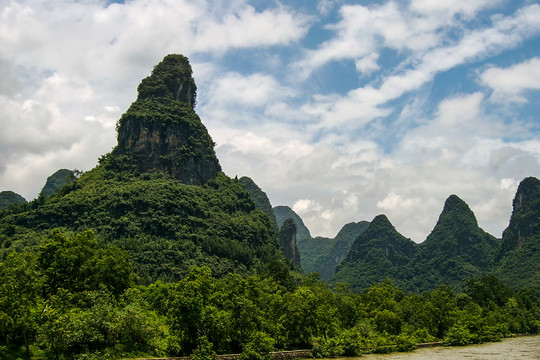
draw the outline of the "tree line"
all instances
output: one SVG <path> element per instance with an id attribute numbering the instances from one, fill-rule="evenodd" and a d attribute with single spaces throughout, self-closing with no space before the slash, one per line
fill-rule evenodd
<path id="1" fill-rule="evenodd" d="M 413 349 L 416 343 L 442 341 L 449 345 L 461 345 L 497 340 L 514 333 L 538 333 L 540 329 L 540 299 L 532 289 L 511 290 L 494 277 L 467 280 L 463 292 L 457 293 L 447 286 L 420 294 L 408 294 L 390 281 L 377 284 L 360 294 L 353 293 L 344 282 L 330 289 L 315 273 L 305 276 L 295 275 L 280 263 L 269 264 L 264 273 L 249 276 L 232 273 L 220 278 L 213 276 L 209 267 L 193 267 L 184 279 L 174 282 L 157 282 L 139 286 L 127 252 L 115 246 L 100 247 L 92 230 L 72 235 L 56 229 L 33 251 L 10 253 L 0 264 L 0 357 L 7 359 L 19 357 L 57 359 L 110 359 L 123 357 L 191 355 L 198 360 L 215 358 L 216 354 L 241 352 L 243 359 L 262 359 L 269 351 L 310 348 L 319 357 L 358 355 L 367 352 L 403 351 Z"/>

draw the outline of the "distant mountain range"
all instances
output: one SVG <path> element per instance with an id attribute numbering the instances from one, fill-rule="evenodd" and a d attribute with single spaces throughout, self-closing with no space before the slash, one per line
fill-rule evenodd
<path id="1" fill-rule="evenodd" d="M 444 284 L 457 288 L 462 288 L 468 279 L 494 274 L 509 286 L 520 287 L 531 287 L 540 291 L 540 180 L 530 176 L 520 183 L 513 204 L 513 211 L 508 228 L 504 232 L 501 240 L 480 229 L 474 214 L 466 203 L 456 195 L 451 195 L 446 201 L 435 226 L 424 242 L 417 244 L 400 234 L 384 215 L 378 215 L 370 223 L 360 222 L 353 227 L 348 223 L 334 239 L 313 237 L 298 215 L 289 207 L 275 207 L 274 211 L 279 225 L 282 218 L 291 217 L 302 230 L 303 237 L 298 239 L 303 271 L 318 271 L 323 279 L 333 283 L 346 282 L 357 292 L 389 278 L 406 290 L 417 292 L 435 289 Z M 346 253 L 344 258 L 334 257 L 338 261 L 328 262 L 328 258 L 335 254 L 335 245 L 341 244 L 341 254 Z M 341 235 L 347 228 L 349 235 L 344 242 Z"/>

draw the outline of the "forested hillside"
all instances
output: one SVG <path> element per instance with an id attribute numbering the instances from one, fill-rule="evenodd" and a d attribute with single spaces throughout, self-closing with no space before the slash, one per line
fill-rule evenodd
<path id="1" fill-rule="evenodd" d="M 281 227 L 288 218 L 292 219 L 296 226 L 297 230 L 297 244 L 301 257 L 301 268 L 306 273 L 317 272 L 323 280 L 330 280 L 334 275 L 336 266 L 344 259 L 355 239 L 366 229 L 369 224 L 367 221 L 361 221 L 357 223 L 350 223 L 343 226 L 334 239 L 320 236 L 312 237 L 308 229 L 305 225 L 300 217 L 290 208 L 286 206 L 275 206 L 273 210 L 279 226 Z"/>
<path id="2" fill-rule="evenodd" d="M 169 55 L 155 67 L 151 75 L 143 80 L 138 88 L 138 97 L 118 122 L 118 146 L 99 160 L 99 165 L 75 179 L 72 173 L 58 173 L 50 178 L 41 196 L 32 203 L 4 211 L 0 219 L 0 252 L 4 258 L 7 253 L 22 249 L 33 250 L 52 229 L 61 228 L 68 232 L 94 231 L 100 247 L 115 246 L 127 250 L 140 283 L 149 283 L 156 280 L 171 281 L 182 279 L 194 265 L 204 265 L 210 267 L 215 275 L 223 276 L 231 272 L 250 274 L 263 272 L 273 262 L 282 262 L 276 231 L 271 220 L 264 212 L 257 210 L 250 196 L 239 182 L 229 178 L 221 172 L 209 134 L 194 110 L 196 88 L 187 58 L 179 55 Z M 58 178 L 65 186 L 59 189 Z"/>

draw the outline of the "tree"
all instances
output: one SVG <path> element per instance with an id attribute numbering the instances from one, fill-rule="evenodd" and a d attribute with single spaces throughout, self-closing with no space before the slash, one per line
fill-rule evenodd
<path id="1" fill-rule="evenodd" d="M 30 350 L 30 337 L 34 335 L 36 326 L 36 312 L 38 312 L 38 306 L 41 301 L 39 295 L 41 282 L 41 278 L 36 266 L 36 260 L 34 255 L 30 253 L 11 253 L 4 262 L 0 263 L 0 319 L 3 323 L 0 329 L 0 335 L 4 343 L 18 343 L 22 342 L 25 346 L 27 359 L 30 359 L 31 355 Z"/>
<path id="2" fill-rule="evenodd" d="M 76 293 L 86 290 L 97 290 L 104 287 L 117 296 L 121 294 L 133 284 L 134 277 L 127 252 L 113 246 L 103 249 L 98 248 L 98 244 L 93 231 L 87 231 L 71 236 L 64 233 L 58 229 L 54 229 L 39 248 L 38 263 L 44 275 L 44 292 L 48 295 L 55 295 L 60 288 Z"/>

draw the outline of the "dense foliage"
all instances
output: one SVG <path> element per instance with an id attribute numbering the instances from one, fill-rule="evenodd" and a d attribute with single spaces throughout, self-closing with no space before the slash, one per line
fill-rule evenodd
<path id="1" fill-rule="evenodd" d="M 40 198 L 15 210 L 4 210 L 0 222 L 0 255 L 38 245 L 40 237 L 50 229 L 61 227 L 79 232 L 92 229 L 98 234 L 101 247 L 112 244 L 124 249 L 130 254 L 134 268 L 142 283 L 149 283 L 159 279 L 166 281 L 176 280 L 185 276 L 193 265 L 208 265 L 216 275 L 222 276 L 230 272 L 255 273 L 274 260 L 281 259 L 277 237 L 267 215 L 256 209 L 253 203 L 241 184 L 221 174 L 203 186 L 186 185 L 161 173 L 141 174 L 121 169 L 125 167 L 129 168 L 130 163 L 123 163 L 121 158 L 109 156 L 103 159 L 101 164 L 65 187 L 59 192 L 48 198 Z"/>
<path id="2" fill-rule="evenodd" d="M 333 281 L 344 282 L 349 283 L 354 290 L 359 291 L 365 289 L 374 284 L 382 281 L 387 278 L 400 279 L 402 275 L 402 271 L 411 261 L 416 250 L 415 243 L 411 240 L 399 234 L 384 215 L 378 215 L 373 220 L 354 242 L 348 254 L 341 264 L 336 268 L 336 272 Z"/>
<path id="3" fill-rule="evenodd" d="M 464 284 L 464 291 L 458 294 L 446 286 L 421 294 L 408 294 L 388 281 L 374 285 L 361 294 L 353 293 L 342 283 L 334 291 L 314 276 L 295 281 L 286 269 L 275 267 L 259 275 L 244 276 L 232 273 L 222 277 L 214 277 L 208 267 L 195 267 L 181 280 L 173 282 L 155 282 L 146 286 L 135 286 L 127 252 L 116 247 L 98 248 L 93 232 L 85 232 L 71 235 L 54 229 L 35 252 L 12 253 L 0 263 L 0 357 L 4 359 L 33 356 L 60 359 L 103 359 L 124 357 L 193 355 L 195 360 L 212 359 L 219 353 L 241 353 L 243 359 L 263 359 L 269 351 L 285 349 L 312 348 L 315 356 L 358 355 L 367 352 L 403 351 L 413 349 L 416 343 L 441 340 L 453 346 L 497 340 L 512 333 L 535 333 L 540 331 L 540 300 L 534 291 L 525 288 L 514 292 L 493 277 L 470 280 Z"/>
<path id="4" fill-rule="evenodd" d="M 262 211 L 269 216 L 272 224 L 277 231 L 279 231 L 277 221 L 270 202 L 265 192 L 249 177 L 243 176 L 238 181 L 244 186 L 246 190 L 250 195 L 254 203 L 256 208 Z"/>
<path id="5" fill-rule="evenodd" d="M 26 199 L 20 195 L 12 191 L 3 191 L 1 192 L 0 193 L 0 210 L 11 206 L 14 205 L 26 203 Z"/>
<path id="6" fill-rule="evenodd" d="M 423 243 L 416 244 L 400 235 L 384 216 L 377 216 L 369 226 L 355 241 L 347 257 L 338 267 L 333 282 L 342 281 L 349 282 L 354 290 L 360 291 L 388 277 L 406 290 L 419 293 L 433 290 L 443 285 L 449 285 L 455 290 L 462 290 L 464 282 L 468 279 L 494 274 L 509 286 L 527 286 L 540 291 L 540 234 L 536 228 L 540 214 L 540 188 L 538 179 L 530 178 L 525 180 L 518 191 L 514 205 L 515 209 L 511 219 L 509 228 L 505 231 L 502 242 L 480 228 L 473 213 L 465 202 L 455 195 L 450 196 L 446 201 L 437 223 L 432 231 Z"/>
<path id="7" fill-rule="evenodd" d="M 47 178 L 47 180 L 44 186 L 41 191 L 42 195 L 46 197 L 50 196 L 63 187 L 76 179 L 76 178 L 82 174 L 76 170 L 60 169 L 53 174 Z"/>
<path id="8" fill-rule="evenodd" d="M 513 211 L 508 228 L 504 231 L 501 248 L 497 258 L 498 265 L 494 273 L 507 283 L 511 283 L 515 286 L 527 286 L 540 291 L 540 180 L 533 177 L 525 178 L 520 184 L 513 202 Z"/>

